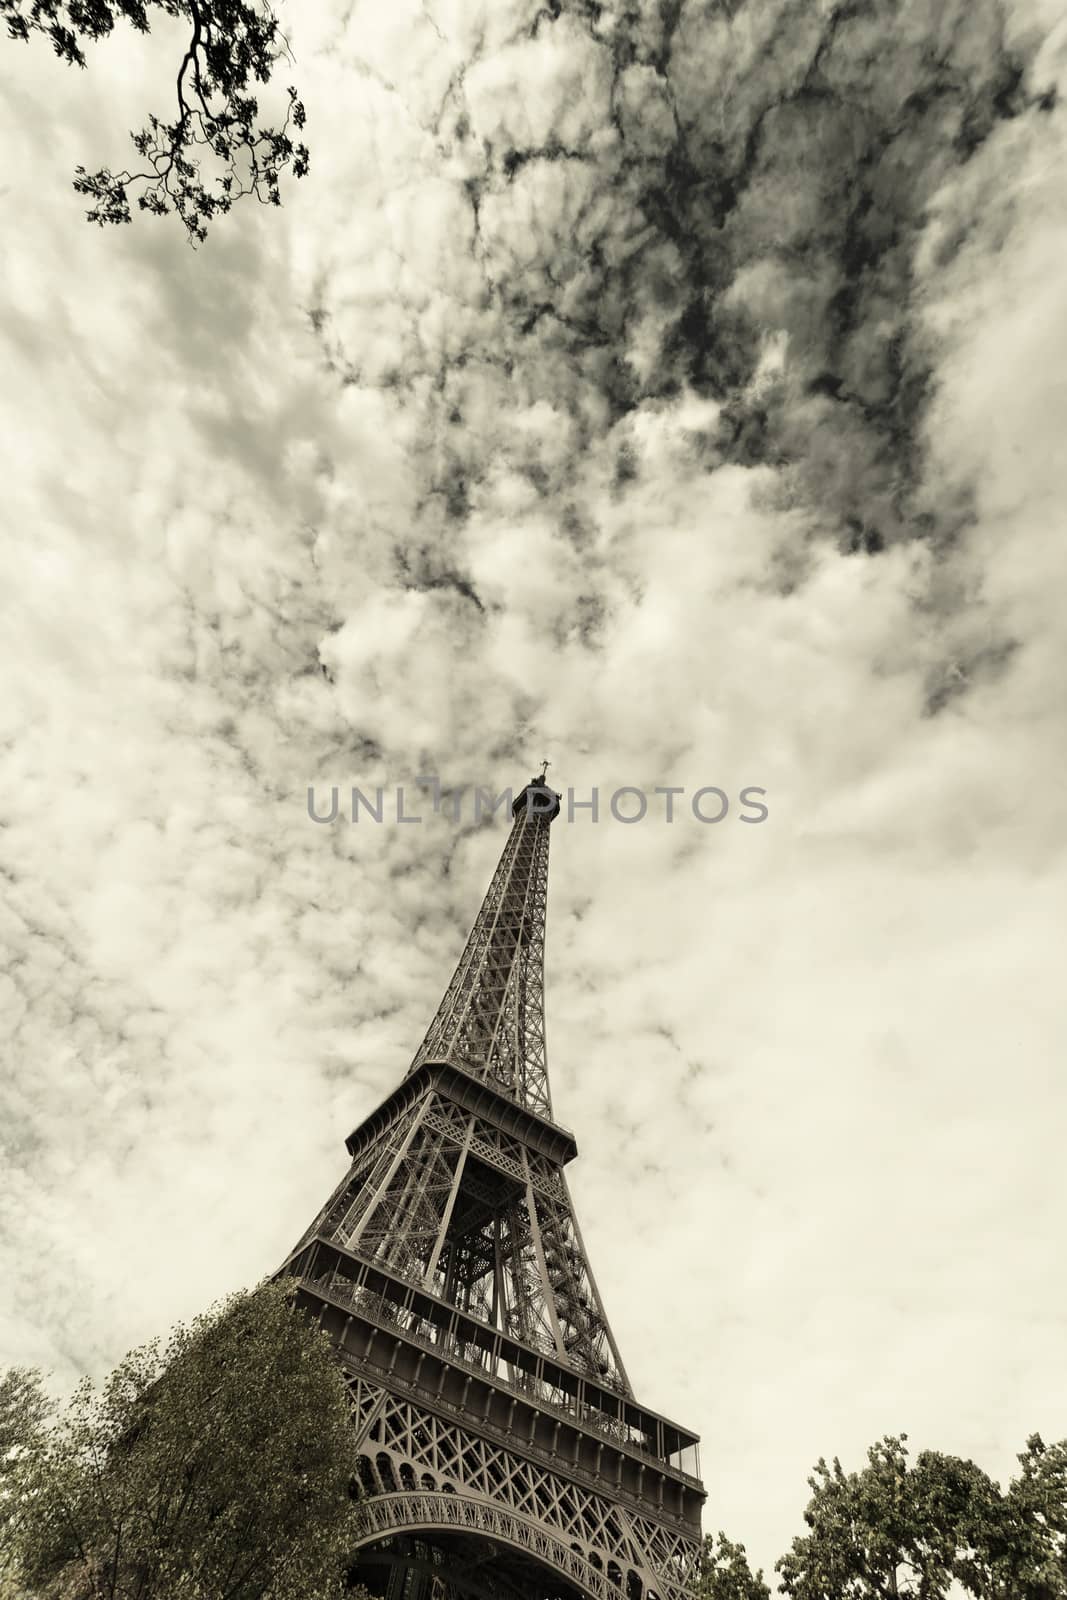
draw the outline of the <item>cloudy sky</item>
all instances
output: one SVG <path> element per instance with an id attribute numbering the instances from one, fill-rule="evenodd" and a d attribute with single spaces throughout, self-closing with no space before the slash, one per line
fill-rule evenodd
<path id="1" fill-rule="evenodd" d="M 768 1567 L 800 1528 L 807 1470 L 821 1453 L 858 1465 L 872 1440 L 893 1431 L 1007 1474 L 1029 1431 L 1067 1435 L 1063 1185 L 1064 755 L 1067 349 L 1067 36 L 1056 0 L 878 0 L 861 8 L 815 0 L 533 5 L 520 0 L 327 4 L 289 23 L 313 169 L 276 212 L 244 203 L 193 252 L 173 218 L 93 230 L 69 184 L 74 165 L 124 164 L 129 129 L 169 107 L 181 30 L 102 43 L 79 74 L 34 44 L 4 44 L 0 784 L 0 1023 L 3 1029 L 0 1360 L 43 1364 L 60 1386 L 279 1264 L 342 1173 L 344 1136 L 402 1076 L 444 988 L 503 842 L 503 826 L 309 821 L 308 785 L 521 784 L 547 756 L 556 788 L 722 787 L 733 803 L 718 825 L 654 801 L 640 826 L 578 815 L 553 827 L 548 946 L 549 1056 L 557 1115 L 580 1139 L 572 1189 L 615 1332 L 640 1397 L 702 1433 L 708 1516 Z M 735 798 L 746 784 L 767 790 L 767 822 L 742 825 Z"/>

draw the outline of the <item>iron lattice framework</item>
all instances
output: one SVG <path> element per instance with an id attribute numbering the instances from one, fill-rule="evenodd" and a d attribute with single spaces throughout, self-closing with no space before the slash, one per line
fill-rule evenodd
<path id="1" fill-rule="evenodd" d="M 531 815 L 517 817 L 456 971 L 409 1072 L 429 1060 L 450 1061 L 499 1088 L 501 1092 L 548 1118 L 552 1117 L 545 1044 L 543 964 L 547 899 L 549 823 L 558 811 L 558 797 L 538 782 L 527 791 Z"/>
<path id="2" fill-rule="evenodd" d="M 590 1268 L 563 1171 L 577 1152 L 573 1136 L 552 1121 L 545 1048 L 543 973 L 549 830 L 560 803 L 541 777 L 522 790 L 498 869 L 437 1014 L 403 1082 L 347 1140 L 351 1169 L 281 1270 L 299 1279 L 298 1296 L 333 1334 L 348 1374 L 361 1446 L 361 1538 L 354 1578 L 391 1600 L 575 1600 L 681 1600 L 698 1550 L 703 1492 L 697 1473 L 696 1436 L 636 1403 Z"/>

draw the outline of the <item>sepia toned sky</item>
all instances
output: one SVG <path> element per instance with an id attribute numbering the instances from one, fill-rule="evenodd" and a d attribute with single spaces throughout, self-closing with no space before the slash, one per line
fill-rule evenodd
<path id="1" fill-rule="evenodd" d="M 1067 403 L 1067 29 L 1053 0 L 879 0 L 860 11 L 816 0 L 590 6 L 400 0 L 287 15 L 313 168 L 276 211 L 245 202 L 193 252 L 174 219 L 91 230 L 69 183 L 75 165 L 123 165 L 129 128 L 168 108 L 181 29 L 102 43 L 79 74 L 34 44 L 5 43 L 0 558 L 0 1139 L 0 1361 L 42 1364 L 60 1387 L 278 1265 L 344 1171 L 343 1138 L 405 1072 L 457 958 L 505 836 L 472 818 L 312 823 L 306 791 L 412 784 L 519 786 L 538 768 L 603 808 L 553 825 L 548 937 L 548 1040 L 555 1113 L 579 1138 L 571 1188 L 616 1337 L 640 1398 L 701 1432 L 707 1515 L 768 1569 L 802 1526 L 806 1474 L 821 1454 L 855 1465 L 883 1433 L 970 1457 L 1003 1478 L 1030 1432 L 1067 1436 L 1063 1238 L 1065 787 Z M 606 802 L 619 786 L 724 789 L 732 809 L 715 825 L 654 798 L 639 825 L 613 821 Z M 767 821 L 745 826 L 735 800 L 745 785 L 766 789 Z"/>

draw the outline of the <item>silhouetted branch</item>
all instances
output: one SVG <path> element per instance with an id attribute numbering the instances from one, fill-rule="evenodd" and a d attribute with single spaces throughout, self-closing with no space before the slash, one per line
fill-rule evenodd
<path id="1" fill-rule="evenodd" d="M 131 191 L 142 185 L 137 208 L 158 216 L 177 212 L 193 245 L 205 239 L 208 224 L 248 194 L 265 204 L 281 205 L 280 178 L 286 167 L 299 179 L 309 171 L 309 150 L 290 136 L 305 126 L 305 109 L 291 85 L 286 114 L 280 127 L 255 127 L 259 103 L 247 90 L 251 80 L 267 84 L 277 59 L 290 54 L 268 0 L 153 0 L 168 16 L 189 18 L 192 32 L 176 76 L 177 120 L 168 124 L 151 114 L 146 128 L 131 136 L 136 151 L 147 161 L 147 171 L 76 168 L 74 190 L 93 201 L 86 218 L 101 225 L 131 221 Z M 12 38 L 27 41 L 33 31 L 47 35 L 56 53 L 69 64 L 86 66 L 80 39 L 97 40 L 110 34 L 117 18 L 123 17 L 142 33 L 150 30 L 143 0 L 24 0 L 0 0 L 0 8 Z"/>

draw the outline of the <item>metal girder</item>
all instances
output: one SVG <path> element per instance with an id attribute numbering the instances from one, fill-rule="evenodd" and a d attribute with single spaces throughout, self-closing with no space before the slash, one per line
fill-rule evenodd
<path id="1" fill-rule="evenodd" d="M 627 1394 L 632 1393 L 585 1252 L 562 1170 L 532 1156 L 525 1146 L 435 1091 L 394 1122 L 379 1147 L 367 1146 L 319 1225 L 318 1233 L 365 1259 L 381 1264 L 536 1349 L 552 1352 L 577 1372 L 587 1373 Z"/>
<path id="2" fill-rule="evenodd" d="M 504 850 L 459 962 L 437 1012 L 409 1070 L 413 1073 L 424 1061 L 450 1061 L 479 1076 L 532 1111 L 552 1117 L 546 1058 L 543 981 L 550 820 L 543 811 L 519 807 Z"/>
<path id="3" fill-rule="evenodd" d="M 392 1532 L 461 1529 L 531 1555 L 595 1600 L 625 1600 L 639 1585 L 643 1599 L 685 1600 L 687 1583 L 696 1559 L 697 1542 L 655 1521 L 624 1510 L 606 1494 L 598 1494 L 525 1457 L 519 1448 L 509 1450 L 473 1435 L 460 1424 L 430 1413 L 405 1398 L 387 1394 L 385 1402 L 374 1407 L 373 1418 L 360 1426 L 362 1500 L 359 1544 L 370 1545 Z"/>

